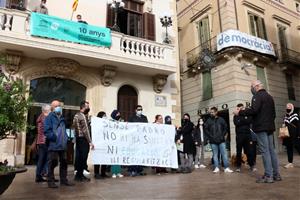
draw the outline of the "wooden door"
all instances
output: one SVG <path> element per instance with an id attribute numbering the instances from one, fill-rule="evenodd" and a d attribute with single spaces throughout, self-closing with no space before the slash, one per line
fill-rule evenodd
<path id="1" fill-rule="evenodd" d="M 127 85 L 123 85 L 119 90 L 118 95 L 118 110 L 120 111 L 122 119 L 123 119 L 126 121 L 128 121 L 129 117 L 135 114 L 135 109 L 138 103 L 138 98 L 136 90 L 131 86 Z"/>

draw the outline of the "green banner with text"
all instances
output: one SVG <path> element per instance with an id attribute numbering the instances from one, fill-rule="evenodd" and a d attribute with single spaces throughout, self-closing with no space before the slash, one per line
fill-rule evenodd
<path id="1" fill-rule="evenodd" d="M 55 39 L 63 41 L 67 41 L 84 44 L 98 46 L 111 47 L 111 31 L 107 28 L 94 26 L 63 19 L 56 17 L 42 14 L 38 13 L 31 13 L 30 32 L 32 36 L 36 36 Z"/>

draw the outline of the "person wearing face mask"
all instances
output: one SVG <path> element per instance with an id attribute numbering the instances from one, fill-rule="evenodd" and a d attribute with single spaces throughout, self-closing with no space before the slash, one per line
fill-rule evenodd
<path id="1" fill-rule="evenodd" d="M 124 176 L 121 173 L 121 166 L 119 165 L 112 165 L 111 168 L 112 178 L 117 178 L 117 177 L 121 178 Z M 121 120 L 121 113 L 117 110 L 113 110 L 112 114 L 111 112 L 111 117 L 114 122 L 117 122 Z"/>
<path id="2" fill-rule="evenodd" d="M 46 137 L 48 148 L 48 188 L 55 188 L 59 187 L 55 183 L 54 169 L 57 165 L 59 159 L 60 166 L 59 164 L 60 185 L 67 186 L 73 186 L 73 184 L 68 181 L 67 176 L 67 153 L 66 155 L 68 136 L 66 132 L 65 121 L 62 115 L 62 109 L 61 102 L 55 99 L 51 104 L 51 108 L 53 112 L 49 113 L 49 115 L 45 118 L 44 127 L 44 132 Z"/>
<path id="3" fill-rule="evenodd" d="M 255 181 L 258 183 L 273 183 L 275 179 L 275 181 L 281 181 L 282 179 L 279 172 L 279 165 L 277 155 L 275 151 L 274 142 L 274 138 L 273 133 L 275 130 L 275 117 L 276 119 L 275 104 L 273 98 L 264 88 L 262 82 L 258 80 L 251 82 L 251 91 L 253 95 L 252 100 L 251 107 L 244 110 L 238 110 L 234 111 L 234 115 L 247 116 L 252 116 L 253 119 L 252 124 L 252 129 L 257 137 L 257 141 L 262 157 L 265 171 L 263 176 Z"/>
<path id="4" fill-rule="evenodd" d="M 179 133 L 181 139 L 177 140 L 177 143 L 183 143 L 183 152 L 180 152 L 180 161 L 181 165 L 180 167 L 180 171 L 184 173 L 190 173 L 192 172 L 193 158 L 193 154 L 195 151 L 195 146 L 192 134 L 194 128 L 194 124 L 190 121 L 190 115 L 187 113 L 186 112 L 183 116 L 182 122 L 182 126 Z"/>
<path id="5" fill-rule="evenodd" d="M 35 12 L 48 15 L 48 8 L 46 6 L 46 2 L 48 1 L 44 0 L 41 0 L 41 1 L 40 5 L 36 6 L 32 11 L 33 12 Z"/>
<path id="6" fill-rule="evenodd" d="M 287 164 L 283 167 L 287 169 L 289 168 L 293 168 L 294 167 L 293 160 L 293 150 L 297 140 L 300 138 L 300 123 L 298 114 L 294 112 L 294 105 L 290 103 L 289 102 L 286 106 L 286 114 L 284 119 L 284 123 L 288 128 L 290 136 L 291 137 L 282 138 L 283 145 L 286 146 L 288 159 L 288 164 Z"/>
<path id="7" fill-rule="evenodd" d="M 228 127 L 224 119 L 223 118 L 218 116 L 218 110 L 216 107 L 212 107 L 210 110 L 211 117 L 205 122 L 204 127 L 204 132 L 207 136 L 212 148 L 213 153 L 213 157 L 214 169 L 213 173 L 218 173 L 220 172 L 219 165 L 220 167 L 219 154 L 220 152 L 223 161 L 224 167 L 224 172 L 227 173 L 231 173 L 233 172 L 229 167 L 228 157 L 226 147 L 225 139 L 226 137 Z"/>
<path id="8" fill-rule="evenodd" d="M 146 116 L 141 113 L 143 113 L 143 109 L 141 105 L 138 105 L 137 104 L 135 112 L 136 111 L 135 115 L 131 116 L 128 121 L 129 122 L 144 123 L 148 123 L 148 120 Z M 141 166 L 129 166 L 128 170 L 130 174 L 131 177 L 134 177 L 140 175 L 145 175 L 145 173 L 143 173 L 143 167 Z"/>
<path id="9" fill-rule="evenodd" d="M 85 177 L 83 174 L 83 172 L 87 166 L 87 160 L 90 147 L 93 149 L 94 147 L 91 140 L 90 133 L 90 127 L 89 125 L 88 114 L 90 110 L 88 101 L 82 101 L 80 104 L 80 110 L 79 112 L 75 114 L 73 121 L 73 126 L 75 130 L 76 144 L 76 153 L 75 164 L 75 168 L 77 172 L 75 176 L 75 180 L 80 182 L 85 181 L 90 181 L 90 179 Z"/>

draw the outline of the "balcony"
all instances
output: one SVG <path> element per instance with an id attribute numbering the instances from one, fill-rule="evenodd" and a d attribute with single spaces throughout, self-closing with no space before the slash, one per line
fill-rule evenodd
<path id="1" fill-rule="evenodd" d="M 177 66 L 177 61 L 176 48 L 173 46 L 159 43 L 144 39 L 126 35 L 116 32 L 112 32 L 112 45 L 110 48 L 106 48 L 68 42 L 38 37 L 32 37 L 30 34 L 30 13 L 18 10 L 0 8 L 0 52 L 8 49 L 21 51 L 26 57 L 29 57 L 41 59 L 48 59 L 52 57 L 60 57 L 69 58 L 78 61 L 82 66 L 99 67 L 106 65 L 116 66 L 118 71 L 122 71 L 138 73 L 150 75 L 161 74 L 168 75 L 176 72 Z"/>
<path id="2" fill-rule="evenodd" d="M 187 53 L 187 67 L 189 68 L 193 68 L 197 67 L 195 65 L 199 62 L 199 58 L 200 54 L 204 49 L 208 49 L 213 53 L 215 54 L 217 51 L 217 37 L 214 37 L 212 38 L 206 42 L 194 48 L 188 52 Z"/>
<path id="3" fill-rule="evenodd" d="M 300 52 L 299 52 L 286 48 L 282 49 L 277 49 L 276 53 L 279 61 L 279 63 L 284 64 L 288 64 L 293 65 L 299 67 L 300 67 Z"/>

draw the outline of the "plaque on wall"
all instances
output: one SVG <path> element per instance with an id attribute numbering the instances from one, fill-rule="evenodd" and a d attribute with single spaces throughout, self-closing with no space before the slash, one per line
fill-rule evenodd
<path id="1" fill-rule="evenodd" d="M 167 105 L 167 97 L 166 96 L 156 95 L 155 98 L 155 106 L 166 107 Z"/>

